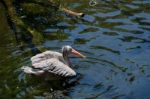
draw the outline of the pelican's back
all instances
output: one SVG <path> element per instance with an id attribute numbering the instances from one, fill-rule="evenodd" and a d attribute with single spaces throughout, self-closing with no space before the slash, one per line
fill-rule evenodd
<path id="1" fill-rule="evenodd" d="M 52 59 L 49 59 L 42 61 L 38 63 L 33 64 L 33 67 L 36 69 L 42 70 L 46 72 L 52 73 L 58 75 L 66 77 L 71 76 L 75 76 L 76 75 L 75 71 L 68 66 L 62 62 L 54 58 L 50 58 Z"/>

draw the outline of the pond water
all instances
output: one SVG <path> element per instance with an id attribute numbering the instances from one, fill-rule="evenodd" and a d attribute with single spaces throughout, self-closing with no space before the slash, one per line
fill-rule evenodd
<path id="1" fill-rule="evenodd" d="M 67 16 L 63 13 L 59 14 L 55 14 L 55 19 L 48 19 L 55 22 L 48 24 L 47 19 L 50 15 L 42 16 L 36 16 L 32 17 L 26 16 L 26 13 L 18 12 L 22 17 L 25 21 L 29 21 L 31 26 L 37 25 L 35 27 L 39 29 L 42 33 L 43 41 L 39 43 L 35 44 L 30 44 L 30 42 L 26 42 L 26 46 L 20 49 L 18 44 L 16 42 L 15 36 L 13 32 L 8 25 L 6 19 L 4 7 L 0 4 L 0 11 L 4 12 L 0 14 L 0 22 L 3 24 L 0 24 L 0 70 L 0 95 L 1 99 L 25 98 L 26 99 L 34 98 L 35 99 L 40 99 L 44 98 L 49 99 L 150 99 L 150 9 L 150 0 L 115 0 L 94 0 L 98 3 L 94 6 L 90 6 L 89 3 L 90 0 L 69 0 L 64 4 L 68 7 L 77 11 L 82 12 L 86 14 L 83 18 L 74 18 Z M 62 45 L 70 45 L 84 54 L 88 57 L 85 59 L 80 59 L 71 57 L 73 67 L 78 74 L 77 78 L 69 79 L 68 81 L 69 85 L 62 85 L 65 83 L 61 80 L 56 81 L 52 80 L 48 80 L 44 78 L 40 78 L 32 77 L 23 73 L 20 69 L 23 65 L 30 65 L 30 57 L 37 53 L 37 49 L 41 49 L 54 50 L 59 51 Z"/>

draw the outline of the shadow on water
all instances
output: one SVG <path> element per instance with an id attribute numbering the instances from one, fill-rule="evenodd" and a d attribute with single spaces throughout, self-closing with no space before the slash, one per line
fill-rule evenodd
<path id="1" fill-rule="evenodd" d="M 146 99 L 150 98 L 149 92 L 150 90 L 149 84 L 150 76 L 150 61 L 149 63 L 150 55 L 150 36 L 149 32 L 150 18 L 150 2 L 146 0 L 139 1 L 135 0 L 118 1 L 110 0 L 96 0 L 97 4 L 94 6 L 89 6 L 89 0 L 79 1 L 73 0 L 65 2 L 63 5 L 76 10 L 78 12 L 84 12 L 86 15 L 81 19 L 72 18 L 67 16 L 56 8 L 51 8 L 46 0 L 28 0 L 24 1 L 20 0 L 15 0 L 14 2 L 17 18 L 14 18 L 16 23 L 12 20 L 6 18 L 8 11 L 7 4 L 0 3 L 0 11 L 3 11 L 0 15 L 2 23 L 0 27 L 1 40 L 0 45 L 0 75 L 5 75 L 0 77 L 0 96 L 2 99 L 15 97 L 16 98 L 31 98 L 40 99 L 44 98 L 49 99 L 49 98 L 60 99 L 135 99 L 143 99 L 142 98 Z M 31 65 L 30 58 L 31 57 L 36 54 L 50 49 L 58 51 L 62 46 L 69 44 L 87 56 L 87 59 L 78 59 L 71 56 L 71 60 L 74 66 L 73 67 L 78 74 L 78 76 L 72 79 L 54 80 L 48 79 L 44 77 L 39 78 L 24 74 L 20 69 L 21 66 L 26 65 Z M 12 31 L 9 25 L 11 26 L 14 31 Z"/>

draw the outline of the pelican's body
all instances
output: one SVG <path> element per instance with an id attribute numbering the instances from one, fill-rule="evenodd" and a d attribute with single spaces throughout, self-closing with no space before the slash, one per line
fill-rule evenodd
<path id="1" fill-rule="evenodd" d="M 42 53 L 36 55 L 31 58 L 32 65 L 31 67 L 27 66 L 23 66 L 22 68 L 24 72 L 28 74 L 39 75 L 46 74 L 44 73 L 53 74 L 59 76 L 66 77 L 75 76 L 76 74 L 76 72 L 69 66 L 70 64 L 69 60 L 68 55 L 69 54 L 74 51 L 75 51 L 74 49 L 69 46 L 64 46 L 62 49 L 62 53 L 57 52 L 53 51 L 46 51 Z M 83 56 L 83 55 L 76 51 L 76 55 L 84 57 Z"/>

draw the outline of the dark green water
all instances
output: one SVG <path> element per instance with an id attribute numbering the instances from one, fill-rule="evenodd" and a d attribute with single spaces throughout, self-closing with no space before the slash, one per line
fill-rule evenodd
<path id="1" fill-rule="evenodd" d="M 150 0 L 117 0 L 97 0 L 98 5 L 94 6 L 89 6 L 89 0 L 69 0 L 64 4 L 71 8 L 86 13 L 85 17 L 82 19 L 73 19 L 67 16 L 63 13 L 59 14 L 54 12 L 54 18 L 49 19 L 49 14 L 44 15 L 44 14 L 32 17 L 22 12 L 17 12 L 24 18 L 25 22 L 34 27 L 38 28 L 38 30 L 42 32 L 43 41 L 35 45 L 32 45 L 27 42 L 27 46 L 20 49 L 18 44 L 16 42 L 15 36 L 13 32 L 10 28 L 7 23 L 6 15 L 6 11 L 0 3 L 0 22 L 1 22 L 0 27 L 0 99 L 13 99 L 18 98 L 33 99 L 44 99 L 42 98 L 51 99 L 150 99 Z M 69 85 L 62 85 L 62 80 L 60 81 L 47 80 L 43 78 L 39 78 L 31 77 L 25 74 L 19 70 L 21 66 L 30 64 L 30 58 L 38 51 L 35 49 L 51 49 L 59 51 L 62 46 L 68 44 L 72 46 L 82 52 L 88 58 L 84 59 L 71 58 L 75 70 L 80 76 L 68 81 Z M 75 81 L 75 83 L 70 83 Z"/>

